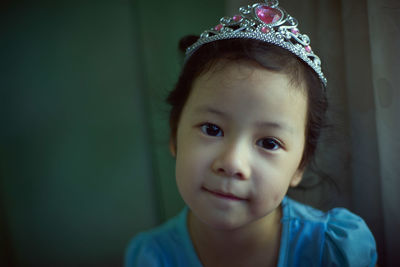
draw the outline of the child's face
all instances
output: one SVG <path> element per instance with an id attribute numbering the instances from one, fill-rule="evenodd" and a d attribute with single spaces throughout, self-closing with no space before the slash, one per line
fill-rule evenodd
<path id="1" fill-rule="evenodd" d="M 176 177 L 179 190 L 183 198 L 196 217 L 210 226 L 220 229 L 234 229 L 249 224 L 273 212 L 279 205 L 290 186 L 295 186 L 301 181 L 302 173 L 299 167 L 305 143 L 305 135 L 307 100 L 302 88 L 296 88 L 285 74 L 275 73 L 246 62 L 220 62 L 210 70 L 197 78 L 194 82 L 192 91 L 183 109 L 177 130 L 176 149 L 172 148 L 172 152 L 176 155 Z"/>

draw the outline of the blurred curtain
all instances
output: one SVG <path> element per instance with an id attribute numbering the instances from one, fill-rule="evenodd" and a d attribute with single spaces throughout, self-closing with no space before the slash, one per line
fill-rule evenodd
<path id="1" fill-rule="evenodd" d="M 377 163 L 380 169 L 380 174 L 379 178 L 380 186 L 371 191 L 372 195 L 370 197 L 374 196 L 375 191 L 381 189 L 382 206 L 384 233 L 384 246 L 386 250 L 386 257 L 388 266 L 400 265 L 400 207 L 400 196 L 399 192 L 400 186 L 400 73 L 400 1 L 391 0 L 368 0 L 368 13 L 371 49 L 372 80 L 375 104 L 377 137 L 379 161 Z"/>
<path id="2" fill-rule="evenodd" d="M 396 0 L 305 0 L 299 1 L 281 0 L 280 3 L 288 12 L 299 20 L 301 30 L 310 36 L 311 44 L 321 57 L 324 70 L 328 78 L 328 87 L 331 106 L 330 116 L 334 127 L 334 137 L 325 138 L 317 159 L 319 163 L 338 183 L 342 192 L 339 202 L 364 218 L 375 235 L 378 247 L 380 266 L 398 266 L 400 262 L 400 197 L 398 193 L 400 186 L 400 110 L 400 2 Z M 237 6 L 249 4 L 249 1 L 227 0 L 229 14 L 233 14 Z"/>

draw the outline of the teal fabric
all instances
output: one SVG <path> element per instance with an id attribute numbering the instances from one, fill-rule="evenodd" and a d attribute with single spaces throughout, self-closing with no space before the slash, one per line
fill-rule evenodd
<path id="1" fill-rule="evenodd" d="M 377 259 L 377 255 L 375 241 L 368 227 L 361 218 L 345 209 L 341 208 L 335 208 L 325 213 L 286 197 L 282 201 L 283 216 L 281 220 L 282 226 L 281 244 L 278 263 L 278 267 L 295 266 L 303 266 L 307 267 L 314 266 L 375 266 Z M 198 267 L 202 266 L 195 251 L 189 235 L 186 223 L 188 209 L 186 206 L 181 213 L 164 224 L 148 232 L 141 233 L 132 240 L 127 249 L 124 262 L 126 267 L 137 266 L 189 266 Z"/>

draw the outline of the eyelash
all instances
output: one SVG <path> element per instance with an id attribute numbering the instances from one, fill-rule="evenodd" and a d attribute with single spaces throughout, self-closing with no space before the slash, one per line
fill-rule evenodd
<path id="1" fill-rule="evenodd" d="M 205 123 L 199 126 L 201 130 L 205 135 L 217 137 L 224 136 L 223 130 L 218 126 L 214 124 L 210 123 Z M 210 133 L 209 130 L 218 131 L 219 134 Z"/>
<path id="2" fill-rule="evenodd" d="M 283 147 L 282 146 L 281 143 L 277 140 L 273 138 L 264 138 L 259 140 L 255 143 L 264 149 L 274 151 L 279 149 Z M 267 145 L 263 144 L 263 141 L 268 141 L 269 143 Z M 271 144 L 275 147 L 271 148 L 266 147 L 269 145 L 270 145 Z"/>
<path id="3" fill-rule="evenodd" d="M 212 123 L 204 123 L 200 125 L 200 129 L 202 133 L 208 136 L 216 137 L 220 137 L 224 136 L 224 133 L 222 129 L 218 126 Z M 283 147 L 279 141 L 274 138 L 264 138 L 257 141 L 256 144 L 257 145 L 264 149 L 274 151 L 279 149 Z M 269 145 L 273 144 L 273 148 L 268 148 Z M 268 143 L 266 144 L 263 142 L 267 141 Z"/>

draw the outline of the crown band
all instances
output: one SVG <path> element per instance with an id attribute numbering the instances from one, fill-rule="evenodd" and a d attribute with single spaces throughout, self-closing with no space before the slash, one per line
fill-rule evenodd
<path id="1" fill-rule="evenodd" d="M 256 3 L 251 6 L 243 7 L 239 9 L 240 14 L 230 17 L 224 17 L 220 19 L 220 23 L 213 28 L 203 32 L 198 40 L 194 44 L 187 48 L 186 53 L 185 62 L 200 47 L 204 44 L 219 40 L 234 39 L 253 39 L 258 40 L 278 46 L 290 51 L 301 59 L 311 67 L 317 74 L 325 88 L 327 84 L 327 80 L 321 70 L 321 62 L 318 56 L 312 50 L 310 44 L 310 38 L 305 34 L 301 34 L 298 28 L 298 23 L 296 19 L 291 16 L 283 9 L 278 6 L 279 2 L 276 0 L 266 0 L 265 3 Z"/>

